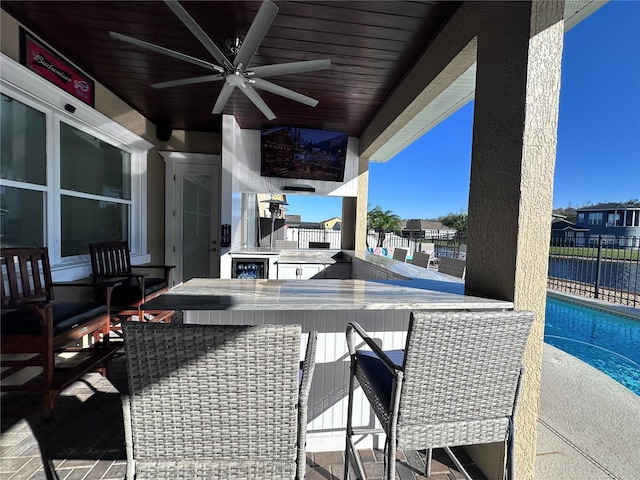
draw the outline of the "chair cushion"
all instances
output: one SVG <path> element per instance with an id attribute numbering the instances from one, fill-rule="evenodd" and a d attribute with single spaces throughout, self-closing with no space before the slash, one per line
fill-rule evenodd
<path id="1" fill-rule="evenodd" d="M 112 293 L 111 300 L 111 304 L 115 306 L 127 306 L 135 304 L 141 300 L 140 288 L 137 277 L 131 278 L 125 283 L 115 288 Z M 162 289 L 168 286 L 168 282 L 162 278 L 144 277 L 144 284 L 145 288 L 144 295 L 145 297 Z"/>
<path id="2" fill-rule="evenodd" d="M 89 302 L 58 302 L 53 305 L 53 332 L 54 336 L 63 332 L 70 330 L 95 317 L 101 315 L 106 314 L 107 310 L 105 305 Z M 2 334 L 41 335 L 42 331 L 40 323 L 40 315 L 36 309 L 23 309 L 10 311 L 2 314 L 0 323 Z"/>
<path id="3" fill-rule="evenodd" d="M 390 405 L 393 382 L 393 374 L 385 365 L 373 351 L 357 350 L 355 356 L 359 365 L 370 380 L 373 387 L 380 398 L 386 405 Z M 392 350 L 384 352 L 390 359 L 393 363 L 399 367 L 403 365 L 404 350 Z"/>

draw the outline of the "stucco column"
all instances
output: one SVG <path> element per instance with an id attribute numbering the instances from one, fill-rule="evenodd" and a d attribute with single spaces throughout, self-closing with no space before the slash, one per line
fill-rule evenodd
<path id="1" fill-rule="evenodd" d="M 367 220 L 368 204 L 368 190 L 369 168 L 369 158 L 359 157 L 357 195 L 355 209 L 355 251 L 366 251 Z"/>
<path id="2" fill-rule="evenodd" d="M 521 480 L 532 479 L 534 470 L 547 274 L 554 171 L 556 152 L 561 63 L 564 31 L 563 19 L 564 1 L 536 0 L 532 2 L 487 2 L 485 14 L 492 22 L 478 30 L 477 68 L 469 207 L 469 232 L 466 286 L 467 293 L 514 301 L 516 310 L 534 310 L 536 318 L 525 357 L 526 377 L 523 385 L 517 423 L 517 478 Z M 475 450 L 472 455 L 480 464 L 482 457 L 495 460 L 496 456 Z M 480 465 L 483 470 L 493 470 L 492 466 Z"/>
<path id="3" fill-rule="evenodd" d="M 341 245 L 343 249 L 351 250 L 355 250 L 356 223 L 357 211 L 357 198 L 351 197 L 343 197 L 342 202 L 342 210 Z"/>

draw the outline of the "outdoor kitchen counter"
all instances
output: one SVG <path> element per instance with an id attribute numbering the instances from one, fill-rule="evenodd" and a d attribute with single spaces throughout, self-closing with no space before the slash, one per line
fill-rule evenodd
<path id="1" fill-rule="evenodd" d="M 326 250 L 321 251 L 282 251 L 278 259 L 295 263 L 320 262 L 329 268 L 339 266 L 324 261 L 348 262 L 353 278 L 338 279 L 321 278 L 304 280 L 296 279 L 192 279 L 143 305 L 144 310 L 182 310 L 185 324 L 201 324 L 218 325 L 299 324 L 303 332 L 318 331 L 315 372 L 309 397 L 307 435 L 307 452 L 336 451 L 344 448 L 344 435 L 349 379 L 349 355 L 345 339 L 345 330 L 348 322 L 357 322 L 374 337 L 384 349 L 404 349 L 411 311 L 421 310 L 506 310 L 514 308 L 512 302 L 502 301 L 465 295 L 463 280 L 430 270 L 370 254 Z M 354 397 L 353 425 L 371 428 L 371 415 L 366 398 L 358 388 Z M 358 448 L 370 448 L 385 441 L 369 436 L 360 443 Z M 300 346 L 301 356 L 305 352 L 307 335 L 303 333 Z M 331 258 L 341 252 L 341 256 Z"/>
<path id="2" fill-rule="evenodd" d="M 463 295 L 464 284 L 444 275 L 432 272 L 442 278 L 406 280 L 340 280 L 336 279 L 288 280 L 201 279 L 197 278 L 175 287 L 143 305 L 144 310 L 277 310 L 388 310 L 399 309 L 403 310 L 494 309 L 511 309 L 514 305 L 510 302 Z"/>

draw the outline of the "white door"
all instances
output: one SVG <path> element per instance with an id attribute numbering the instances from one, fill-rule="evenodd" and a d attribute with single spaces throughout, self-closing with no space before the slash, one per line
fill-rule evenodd
<path id="1" fill-rule="evenodd" d="M 195 277 L 206 278 L 219 278 L 219 261 L 220 257 L 219 246 L 219 167 L 215 165 L 205 165 L 186 163 L 174 163 L 174 202 L 172 227 L 173 233 L 166 241 L 173 239 L 173 245 L 167 245 L 167 250 L 172 251 L 173 262 L 176 266 L 173 277 L 174 286 Z"/>

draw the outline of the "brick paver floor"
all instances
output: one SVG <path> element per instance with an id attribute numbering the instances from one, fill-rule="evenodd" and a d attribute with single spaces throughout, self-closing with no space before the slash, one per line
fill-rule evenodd
<path id="1" fill-rule="evenodd" d="M 120 393 L 127 390 L 126 373 L 123 354 L 119 353 L 114 360 L 108 377 L 103 377 L 96 373 L 91 373 L 72 385 L 58 398 L 53 421 L 44 421 L 39 415 L 26 418 L 4 416 L 16 405 L 23 407 L 29 403 L 38 406 L 40 398 L 35 395 L 5 395 L 2 399 L 2 432 L 0 436 L 0 477 L 4 480 L 121 480 L 125 478 L 126 461 Z M 342 480 L 344 465 L 344 452 L 318 452 L 307 454 L 307 480 Z M 418 452 L 399 452 L 398 479 L 404 480 L 425 479 L 419 472 L 424 472 L 424 455 Z M 443 452 L 435 451 L 430 480 L 451 480 L 463 478 Z M 382 452 L 370 449 L 360 451 L 367 475 L 372 480 L 380 479 L 384 468 Z M 458 452 L 459 457 L 473 478 L 483 478 L 464 452 Z"/>

